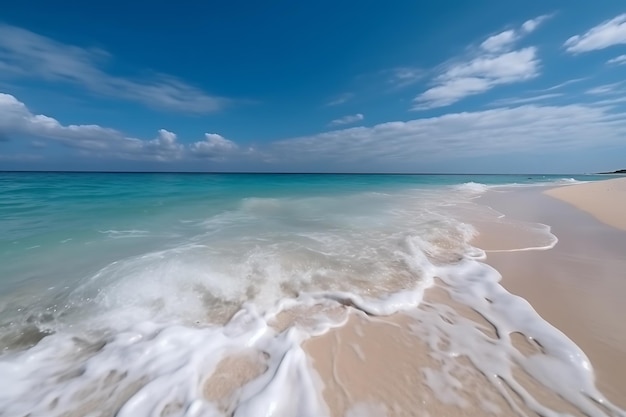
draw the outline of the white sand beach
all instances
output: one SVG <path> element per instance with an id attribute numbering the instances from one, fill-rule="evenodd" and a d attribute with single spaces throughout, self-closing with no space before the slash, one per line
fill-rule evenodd
<path id="1" fill-rule="evenodd" d="M 488 193 L 478 201 L 504 214 L 505 218 L 548 224 L 559 240 L 555 247 L 547 250 L 517 250 L 528 246 L 533 239 L 526 230 L 502 223 L 481 222 L 474 245 L 486 249 L 486 262 L 502 274 L 502 283 L 507 290 L 526 299 L 543 318 L 563 332 L 581 348 L 590 360 L 595 372 L 596 385 L 608 400 L 621 407 L 626 407 L 626 306 L 622 300 L 626 290 L 626 233 L 620 230 L 626 211 L 626 178 L 606 181 L 555 188 L 542 194 L 535 189 L 522 189 Z M 390 317 L 370 317 L 360 312 L 353 312 L 347 324 L 306 342 L 305 348 L 325 387 L 323 394 L 333 416 L 351 415 L 366 410 L 374 415 L 402 416 L 423 415 L 515 415 L 520 412 L 534 415 L 538 411 L 512 392 L 510 383 L 500 387 L 472 361 L 476 359 L 456 353 L 444 358 L 442 346 L 433 346 L 433 340 L 420 337 L 421 315 L 399 313 Z M 484 332 L 495 339 L 501 338 L 481 315 L 471 308 L 451 299 L 442 282 L 437 280 L 434 286 L 426 292 L 424 301 L 419 308 L 423 314 L 443 311 L 442 306 L 448 306 L 465 319 L 484 325 Z M 554 410 L 582 416 L 584 412 L 538 382 L 515 364 L 512 370 L 516 381 L 538 402 Z M 512 343 L 526 358 L 542 351 L 543 347 L 525 334 L 511 334 Z M 451 343 L 442 338 L 435 343 Z"/>

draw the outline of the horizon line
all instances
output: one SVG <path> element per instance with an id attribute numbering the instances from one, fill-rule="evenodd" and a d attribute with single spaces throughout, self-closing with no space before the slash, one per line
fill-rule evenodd
<path id="1" fill-rule="evenodd" d="M 311 172 L 309 171 L 297 172 L 275 171 L 277 172 L 265 171 L 115 171 L 93 170 L 4 170 L 0 169 L 0 173 L 49 173 L 84 174 L 88 173 L 95 174 L 187 174 L 191 175 L 198 174 L 231 174 L 242 175 L 246 174 L 269 175 L 451 175 L 479 175 L 483 176 L 490 175 L 499 175 L 522 176 L 527 175 L 531 176 L 548 175 L 597 175 L 620 174 L 619 170 L 610 172 L 564 173 L 465 173 L 456 173 L 452 172 L 448 173 L 416 172 Z"/>

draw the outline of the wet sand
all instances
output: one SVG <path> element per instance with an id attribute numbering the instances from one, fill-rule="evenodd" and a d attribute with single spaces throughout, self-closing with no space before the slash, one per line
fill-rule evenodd
<path id="1" fill-rule="evenodd" d="M 304 347 L 324 385 L 323 396 L 332 417 L 351 416 L 367 417 L 442 416 L 536 416 L 506 384 L 494 375 L 486 375 L 478 370 L 467 357 L 443 354 L 415 328 L 421 324 L 416 315 L 400 313 L 389 317 L 369 317 L 358 311 L 352 311 L 349 321 L 343 326 L 331 330 L 325 334 L 305 342 Z M 427 293 L 419 312 L 438 314 L 442 305 L 449 306 L 464 316 L 484 326 L 484 332 L 496 340 L 497 336 L 490 324 L 470 309 L 453 301 L 444 289 L 440 281 Z M 574 416 L 585 416 L 580 411 L 540 385 L 517 367 L 514 372 L 515 379 L 540 402 L 559 412 Z M 513 334 L 514 345 L 527 356 L 539 352 L 541 348 L 519 334 Z"/>
<path id="2" fill-rule="evenodd" d="M 626 219 L 626 179 L 614 179 L 606 181 L 562 187 L 546 191 L 543 195 L 531 190 L 488 194 L 480 201 L 513 218 L 549 224 L 560 242 L 551 250 L 507 253 L 487 253 L 487 262 L 503 275 L 502 283 L 510 291 L 528 300 L 542 317 L 561 330 L 580 346 L 590 359 L 596 373 L 597 385 L 610 400 L 624 408 L 626 404 L 626 306 L 623 299 L 626 292 L 626 232 L 616 228 Z"/>
<path id="3" fill-rule="evenodd" d="M 626 408 L 626 306 L 623 300 L 626 289 L 626 232 L 596 220 L 602 217 L 608 224 L 617 225 L 604 211 L 601 216 L 594 207 L 584 206 L 591 215 L 534 189 L 520 189 L 507 192 L 489 192 L 477 202 L 488 205 L 510 218 L 550 225 L 559 242 L 554 248 L 547 250 L 515 251 L 529 245 L 533 239 L 523 229 L 496 223 L 482 222 L 476 225 L 480 233 L 474 244 L 487 250 L 487 262 L 503 275 L 502 283 L 507 290 L 528 300 L 541 316 L 562 331 L 585 351 L 595 369 L 597 387 L 616 405 Z M 419 315 L 397 314 L 391 317 L 375 318 L 353 311 L 347 324 L 306 342 L 304 348 L 324 384 L 323 396 L 333 416 L 353 415 L 428 416 L 490 415 L 507 416 L 522 412 L 534 416 L 515 395 L 505 388 L 506 396 L 496 389 L 498 383 L 490 380 L 463 357 L 442 358 L 415 329 L 419 326 Z M 436 305 L 448 305 L 463 316 L 482 325 L 486 334 L 490 333 L 490 324 L 470 309 L 450 299 L 440 281 L 426 292 L 420 311 L 425 315 Z M 535 398 L 556 410 L 577 415 L 582 414 L 517 369 L 516 378 Z M 572 197 L 579 186 L 586 200 L 598 202 L 591 194 L 596 190 L 602 193 L 606 186 L 603 181 L 590 188 L 585 184 L 566 187 L 569 201 L 583 201 Z M 541 348 L 517 333 L 513 338 L 514 345 L 525 354 L 531 354 Z M 626 193 L 621 197 L 609 196 L 611 204 L 622 204 L 622 213 L 626 213 Z M 625 180 L 608 184 L 612 189 L 622 189 Z M 442 374 L 453 375 L 454 379 L 441 378 Z"/>

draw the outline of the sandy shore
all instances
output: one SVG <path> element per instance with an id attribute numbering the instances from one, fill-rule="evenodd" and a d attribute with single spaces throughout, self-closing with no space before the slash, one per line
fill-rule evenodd
<path id="1" fill-rule="evenodd" d="M 490 192 L 479 201 L 514 219 L 549 224 L 559 241 L 555 248 L 548 250 L 516 251 L 532 244 L 533 240 L 527 229 L 510 224 L 482 222 L 476 225 L 480 232 L 476 245 L 488 250 L 486 261 L 503 275 L 502 282 L 506 289 L 528 300 L 541 316 L 562 331 L 584 350 L 595 368 L 597 385 L 610 401 L 626 409 L 626 305 L 622 299 L 626 291 L 626 233 L 617 229 L 626 210 L 626 179 L 570 186 L 548 191 L 548 195 L 564 199 L 566 203 L 542 194 L 536 189 L 524 189 L 507 192 Z M 515 415 L 521 411 L 535 416 L 510 390 L 500 391 L 463 356 L 450 359 L 433 353 L 436 349 L 414 329 L 420 317 L 404 313 L 385 318 L 373 318 L 354 312 L 347 324 L 306 342 L 304 348 L 325 385 L 323 394 L 333 416 L 353 415 L 433 416 Z M 494 331 L 487 321 L 470 309 L 450 299 L 439 282 L 428 291 L 420 308 L 422 315 L 446 305 L 481 326 L 486 334 Z M 560 398 L 539 385 L 520 370 L 514 370 L 516 378 L 539 401 L 555 410 L 576 415 L 583 415 Z M 513 334 L 513 344 L 526 356 L 542 349 L 520 334 Z M 454 376 L 445 380 L 443 374 Z"/>
<path id="2" fill-rule="evenodd" d="M 369 317 L 360 312 L 353 311 L 347 324 L 306 342 L 304 347 L 324 385 L 323 396 L 332 417 L 353 416 L 365 417 L 454 416 L 537 416 L 506 384 L 494 375 L 488 375 L 478 370 L 465 355 L 442 354 L 429 339 L 414 329 L 421 324 L 415 315 L 402 313 L 389 317 Z M 451 299 L 438 282 L 428 293 L 418 312 L 428 314 L 441 309 L 442 305 L 448 306 L 474 322 L 485 325 L 484 331 L 495 340 L 498 336 L 485 320 L 475 312 Z M 517 382 L 542 404 L 565 415 L 585 417 L 582 413 L 554 393 L 544 388 L 519 368 L 515 368 L 513 374 Z M 526 356 L 540 352 L 541 348 L 520 334 L 513 334 L 514 345 Z M 446 343 L 445 340 L 438 340 L 437 344 Z"/>
<path id="3" fill-rule="evenodd" d="M 510 291 L 527 299 L 539 314 L 566 334 L 584 350 L 594 366 L 598 386 L 608 398 L 622 407 L 626 407 L 626 318 L 626 304 L 622 301 L 626 290 L 626 233 L 616 228 L 626 228 L 626 178 L 554 188 L 541 195 L 533 191 L 488 194 L 480 201 L 516 219 L 549 224 L 560 242 L 551 250 L 507 253 L 487 253 L 487 261 L 503 275 L 502 283 Z"/>
<path id="4" fill-rule="evenodd" d="M 547 195 L 569 203 L 577 208 L 590 214 L 604 223 L 626 231 L 626 178 L 616 178 L 604 181 L 581 184 L 574 186 L 562 187 L 556 188 L 546 191 Z"/>

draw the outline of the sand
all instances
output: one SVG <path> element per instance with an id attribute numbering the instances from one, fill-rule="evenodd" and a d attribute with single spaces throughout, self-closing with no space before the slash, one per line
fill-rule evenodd
<path id="1" fill-rule="evenodd" d="M 597 386 L 616 405 L 626 408 L 626 306 L 622 299 L 626 291 L 626 236 L 622 229 L 626 211 L 626 178 L 595 183 L 569 186 L 548 191 L 545 196 L 535 189 L 488 193 L 477 202 L 488 205 L 511 218 L 550 225 L 559 242 L 552 250 L 516 251 L 532 243 L 532 236 L 514 224 L 481 222 L 476 225 L 480 233 L 474 244 L 487 250 L 487 262 L 503 275 L 502 284 L 511 292 L 528 300 L 542 317 L 565 333 L 585 351 L 595 369 Z M 364 415 L 367 409 L 372 415 L 409 416 L 516 415 L 514 408 L 528 412 L 518 398 L 509 404 L 463 356 L 451 362 L 434 356 L 426 342 L 409 329 L 416 324 L 410 315 L 400 314 L 384 318 L 369 317 L 353 310 L 347 324 L 306 342 L 304 348 L 325 386 L 322 394 L 333 416 Z M 468 308 L 452 301 L 439 282 L 427 292 L 420 309 L 426 311 L 436 303 L 449 305 L 466 317 L 490 327 L 484 319 Z M 559 411 L 579 415 L 578 411 L 518 371 L 516 376 L 537 399 Z M 429 387 L 438 385 L 433 377 L 441 366 L 459 378 L 456 393 L 449 393 L 443 382 L 438 390 Z M 516 335 L 514 341 L 519 350 L 529 354 L 538 348 L 521 335 Z"/>
<path id="2" fill-rule="evenodd" d="M 626 178 L 617 178 L 609 180 L 556 188 L 546 191 L 547 195 L 569 203 L 577 208 L 590 214 L 599 220 L 604 223 L 622 230 L 626 230 Z"/>
<path id="3" fill-rule="evenodd" d="M 552 250 L 509 253 L 487 253 L 487 262 L 503 275 L 502 283 L 510 291 L 528 300 L 539 314 L 566 334 L 580 346 L 590 359 L 596 372 L 597 385 L 609 399 L 624 408 L 626 404 L 626 305 L 623 300 L 626 289 L 626 233 L 616 227 L 623 225 L 626 215 L 626 178 L 562 187 L 549 190 L 542 195 L 532 191 L 492 194 L 485 196 L 481 201 L 513 218 L 549 224 L 560 242 Z"/>
<path id="4" fill-rule="evenodd" d="M 389 317 L 369 317 L 358 311 L 353 311 L 346 325 L 331 330 L 325 334 L 305 342 L 304 347 L 324 384 L 323 396 L 332 417 L 351 416 L 386 416 L 390 417 L 419 416 L 476 416 L 489 415 L 509 417 L 519 415 L 514 408 L 528 415 L 534 415 L 505 384 L 500 384 L 510 396 L 513 406 L 497 391 L 496 386 L 501 381 L 489 381 L 487 376 L 477 370 L 466 357 L 445 357 L 434 355 L 431 346 L 411 328 L 419 324 L 413 315 L 400 313 Z M 558 411 L 573 416 L 584 416 L 580 412 L 551 392 L 543 388 L 519 369 L 514 372 L 516 379 L 540 401 Z M 437 305 L 445 304 L 475 321 L 490 326 L 487 322 L 470 309 L 453 301 L 439 282 L 428 291 L 420 310 L 429 312 Z M 518 334 L 513 337 L 516 346 L 527 355 L 537 352 L 540 348 Z M 443 373 L 451 375 L 455 378 L 453 388 L 439 376 Z M 491 337 L 497 337 L 492 330 Z"/>

